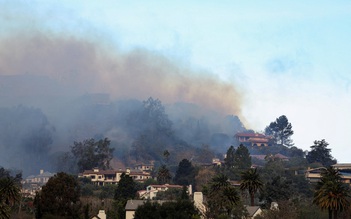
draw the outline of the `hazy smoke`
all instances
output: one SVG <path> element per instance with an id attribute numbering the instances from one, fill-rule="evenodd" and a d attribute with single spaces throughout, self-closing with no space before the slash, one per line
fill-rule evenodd
<path id="1" fill-rule="evenodd" d="M 223 119 L 225 115 L 230 114 L 241 115 L 240 95 L 233 85 L 222 82 L 208 73 L 193 71 L 160 55 L 141 49 L 137 49 L 127 53 L 123 53 L 111 48 L 106 48 L 105 44 L 86 39 L 48 34 L 38 32 L 34 34 L 14 34 L 0 38 L 0 100 L 0 107 L 12 107 L 22 104 L 27 106 L 41 109 L 54 129 L 50 131 L 52 135 L 52 143 L 47 150 L 52 152 L 66 150 L 74 141 L 92 137 L 96 134 L 102 134 L 112 139 L 118 139 L 117 144 L 123 144 L 126 151 L 132 141 L 119 126 L 111 123 L 113 119 L 105 117 L 114 115 L 114 107 L 106 108 L 104 112 L 99 108 L 93 109 L 85 108 L 84 104 L 103 100 L 104 102 L 130 99 L 145 100 L 149 97 L 160 99 L 164 105 L 168 105 L 170 117 L 177 120 L 175 127 L 181 127 L 188 121 L 181 121 L 183 115 L 188 118 L 194 116 L 202 121 L 193 123 L 199 126 L 205 122 L 204 118 L 218 122 L 218 118 Z M 16 157 L 17 151 L 25 147 L 31 147 L 26 139 L 19 144 L 0 142 L 1 153 L 7 154 Z M 34 173 L 36 169 L 43 168 L 45 161 L 50 161 L 49 157 L 43 159 L 47 154 L 43 153 L 40 160 L 30 169 L 26 168 L 27 164 L 20 165 L 15 161 L 9 164 L 3 159 L 0 164 L 23 169 L 29 173 Z M 224 130 L 216 126 L 213 130 L 206 130 L 206 137 L 210 139 L 210 134 Z M 190 104 L 182 106 L 175 104 L 180 102 Z M 16 146 L 6 148 L 7 144 Z M 187 106 L 187 112 L 183 111 Z M 14 109 L 4 109 L 10 111 Z"/>
<path id="2" fill-rule="evenodd" d="M 146 99 L 151 96 L 161 99 L 165 103 L 170 103 L 180 101 L 194 103 L 207 108 L 227 114 L 233 114 L 240 115 L 240 96 L 234 87 L 206 74 L 192 71 L 174 63 L 166 58 L 141 49 L 124 54 L 117 51 L 108 51 L 96 42 L 69 37 L 58 37 L 41 34 L 26 36 L 18 35 L 0 39 L 0 75 L 10 75 L 23 74 L 44 75 L 56 80 L 63 86 L 68 86 L 82 93 L 109 93 L 113 99 L 126 98 Z"/>

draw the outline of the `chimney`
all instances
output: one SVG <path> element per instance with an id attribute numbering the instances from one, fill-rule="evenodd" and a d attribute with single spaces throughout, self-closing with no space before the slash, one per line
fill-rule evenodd
<path id="1" fill-rule="evenodd" d="M 195 192 L 194 195 L 194 202 L 197 204 L 202 204 L 203 202 L 203 196 L 202 192 Z"/>
<path id="2" fill-rule="evenodd" d="M 98 218 L 99 217 L 101 219 L 106 219 L 106 214 L 104 210 L 99 210 Z"/>
<path id="3" fill-rule="evenodd" d="M 40 169 L 40 174 L 41 176 L 44 172 L 44 170 L 42 169 Z"/>

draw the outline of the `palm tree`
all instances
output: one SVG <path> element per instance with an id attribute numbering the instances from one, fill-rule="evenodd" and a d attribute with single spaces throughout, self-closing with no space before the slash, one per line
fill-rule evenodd
<path id="1" fill-rule="evenodd" d="M 237 191 L 234 187 L 232 187 L 229 181 L 227 176 L 222 174 L 220 174 L 214 177 L 213 177 L 210 183 L 208 202 L 209 206 L 208 206 L 214 215 L 219 216 L 217 215 L 224 212 L 229 216 L 231 211 L 232 211 L 234 205 L 238 204 L 240 200 L 240 197 Z"/>
<path id="2" fill-rule="evenodd" d="M 341 175 L 338 170 L 332 167 L 329 167 L 321 171 L 323 172 L 321 174 L 322 177 L 320 182 L 318 182 L 314 196 L 313 203 L 319 206 L 323 210 L 328 210 L 329 215 L 329 219 L 332 219 L 332 213 L 335 219 L 337 218 L 337 213 L 342 211 L 346 209 L 350 206 L 350 191 L 349 187 L 341 181 Z"/>
<path id="3" fill-rule="evenodd" d="M 260 176 L 257 172 L 257 169 L 255 168 L 253 169 L 248 169 L 247 171 L 243 171 L 241 174 L 241 180 L 240 189 L 244 191 L 244 190 L 248 190 L 249 192 L 250 197 L 251 201 L 251 206 L 254 206 L 254 196 L 257 191 L 262 189 L 263 185 L 263 183 L 260 178 Z"/>
<path id="4" fill-rule="evenodd" d="M 5 177 L 0 179 L 0 195 L 1 193 L 0 200 L 0 217 L 1 219 L 10 218 L 10 212 L 11 208 L 14 204 L 20 200 L 20 189 L 18 185 L 16 184 L 14 179 L 9 177 Z"/>

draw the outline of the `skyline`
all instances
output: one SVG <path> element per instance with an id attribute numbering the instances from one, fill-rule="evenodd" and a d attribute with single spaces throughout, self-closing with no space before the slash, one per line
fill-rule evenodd
<path id="1" fill-rule="evenodd" d="M 240 95 L 240 117 L 248 128 L 260 131 L 281 115 L 286 115 L 292 125 L 295 133 L 292 137 L 297 147 L 308 151 L 314 140 L 326 139 L 332 151 L 332 155 L 340 162 L 351 162 L 345 152 L 350 144 L 345 137 L 351 129 L 351 118 L 348 114 L 351 107 L 350 89 L 351 79 L 351 67 L 348 61 L 351 44 L 349 40 L 351 36 L 351 3 L 346 1 L 330 2 L 326 1 L 296 2 L 282 1 L 254 1 L 250 2 L 232 1 L 202 2 L 198 1 L 178 2 L 150 1 L 146 2 L 134 1 L 106 1 L 102 2 L 86 1 L 30 1 L 10 1 L 0 0 L 0 24 L 4 30 L 0 34 L 0 40 L 22 35 L 33 36 L 49 36 L 49 39 L 60 37 L 67 39 L 84 40 L 112 53 L 128 53 L 141 49 L 153 55 L 162 57 L 181 69 L 191 69 L 184 74 L 194 74 L 194 78 L 211 78 L 232 86 L 234 91 Z"/>

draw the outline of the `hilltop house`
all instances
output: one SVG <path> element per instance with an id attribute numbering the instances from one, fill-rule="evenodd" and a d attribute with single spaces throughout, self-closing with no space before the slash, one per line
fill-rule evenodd
<path id="1" fill-rule="evenodd" d="M 136 181 L 140 182 L 144 182 L 146 180 L 151 178 L 151 176 L 150 172 L 144 171 L 137 169 L 133 169 L 127 168 L 123 170 L 122 169 L 116 170 L 101 170 L 98 168 L 94 168 L 91 170 L 85 170 L 83 173 L 79 174 L 79 177 L 83 177 L 90 178 L 91 180 L 94 184 L 102 186 L 108 184 L 117 184 L 121 178 L 122 173 L 126 173 L 125 174 L 130 176 L 131 177 Z"/>
<path id="2" fill-rule="evenodd" d="M 270 154 L 271 155 L 250 155 L 251 158 L 255 158 L 259 160 L 264 160 L 271 159 L 275 160 L 277 159 L 283 161 L 289 161 L 290 158 L 279 153 L 278 153 L 274 155 Z"/>
<path id="3" fill-rule="evenodd" d="M 21 193 L 26 196 L 34 197 L 37 191 L 40 191 L 43 185 L 45 185 L 51 177 L 52 177 L 56 174 L 41 170 L 40 169 L 39 175 L 31 175 L 22 180 L 22 186 Z"/>
<path id="4" fill-rule="evenodd" d="M 238 142 L 246 146 L 270 146 L 272 141 L 272 137 L 261 134 L 255 133 L 247 133 L 241 132 L 243 133 L 239 133 L 235 134 L 235 137 Z"/>

